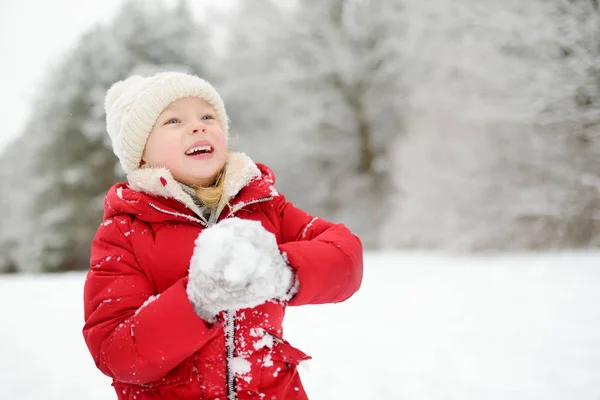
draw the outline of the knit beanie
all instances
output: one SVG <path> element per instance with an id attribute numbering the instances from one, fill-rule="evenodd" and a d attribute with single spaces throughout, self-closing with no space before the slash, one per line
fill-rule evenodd
<path id="1" fill-rule="evenodd" d="M 124 170 L 127 174 L 139 168 L 146 142 L 151 131 L 158 117 L 167 106 L 178 99 L 189 97 L 198 97 L 205 101 L 213 108 L 217 121 L 221 127 L 227 140 L 229 123 L 224 104 L 216 89 L 208 82 L 196 76 L 178 72 L 162 72 L 150 77 L 135 75 L 113 84 L 106 94 L 105 105 L 107 130 L 112 142 L 113 151 L 118 158 Z"/>

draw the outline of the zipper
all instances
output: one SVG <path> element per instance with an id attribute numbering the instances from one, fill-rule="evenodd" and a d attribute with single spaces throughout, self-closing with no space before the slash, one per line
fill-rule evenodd
<path id="1" fill-rule="evenodd" d="M 236 332 L 235 326 L 236 314 L 235 310 L 225 310 L 225 328 L 226 360 L 226 374 L 227 400 L 238 400 L 236 385 L 235 374 L 231 367 L 231 361 L 236 355 L 236 342 L 235 338 Z M 217 223 L 221 214 L 209 220 L 209 223 L 205 223 L 197 218 L 187 215 L 162 209 L 156 206 L 152 203 L 148 204 L 156 210 L 167 214 L 181 217 L 198 223 L 205 227 L 209 227 Z M 229 213 L 225 218 L 229 218 L 244 207 L 249 205 L 263 202 L 273 200 L 273 196 L 269 196 L 250 201 L 246 203 L 241 203 L 232 208 Z"/>
<path id="2" fill-rule="evenodd" d="M 227 400 L 237 400 L 237 395 L 235 374 L 230 365 L 232 359 L 236 356 L 235 347 L 235 336 L 236 332 L 235 325 L 235 310 L 226 310 L 225 317 L 226 322 L 225 327 L 226 349 L 226 374 L 227 396 Z"/>
<path id="3" fill-rule="evenodd" d="M 236 345 L 235 335 L 236 335 L 235 323 L 236 319 L 236 310 L 227 310 L 225 314 L 225 328 L 226 350 L 226 372 L 227 394 L 227 400 L 237 400 L 238 398 L 237 394 L 235 374 L 231 367 L 231 361 L 236 355 L 235 349 Z M 225 218 L 229 218 L 244 207 L 253 204 L 273 200 L 274 197 L 270 196 L 253 200 L 247 203 L 242 203 L 237 206 L 233 207 L 229 213 Z"/>

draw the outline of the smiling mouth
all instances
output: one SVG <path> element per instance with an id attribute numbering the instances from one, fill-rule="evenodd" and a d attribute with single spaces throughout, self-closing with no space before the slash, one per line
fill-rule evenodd
<path id="1" fill-rule="evenodd" d="M 213 146 L 208 145 L 205 145 L 201 146 L 197 146 L 190 149 L 185 152 L 186 155 L 191 156 L 197 155 L 208 154 L 212 153 L 214 150 Z"/>

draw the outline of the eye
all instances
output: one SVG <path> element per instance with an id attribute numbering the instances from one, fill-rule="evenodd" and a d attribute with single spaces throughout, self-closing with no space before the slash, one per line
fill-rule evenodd
<path id="1" fill-rule="evenodd" d="M 211 115 L 208 114 L 204 116 L 203 115 L 202 120 L 213 119 L 215 118 Z"/>
<path id="2" fill-rule="evenodd" d="M 174 118 L 169 118 L 168 121 L 167 119 L 163 125 L 167 125 L 178 124 L 180 122 L 179 118 L 178 118 L 172 117 Z"/>

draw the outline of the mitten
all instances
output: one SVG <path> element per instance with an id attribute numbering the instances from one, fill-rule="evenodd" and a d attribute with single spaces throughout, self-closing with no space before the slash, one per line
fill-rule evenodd
<path id="1" fill-rule="evenodd" d="M 196 239 L 194 251 L 190 264 L 187 291 L 188 296 L 198 315 L 209 322 L 213 322 L 220 311 L 232 309 L 234 310 L 253 307 L 272 299 L 287 300 L 294 294 L 294 274 L 278 248 L 275 236 L 263 228 L 261 222 L 230 218 L 204 230 Z"/>

